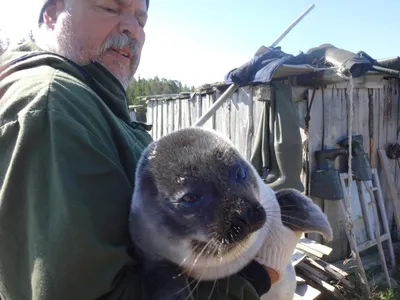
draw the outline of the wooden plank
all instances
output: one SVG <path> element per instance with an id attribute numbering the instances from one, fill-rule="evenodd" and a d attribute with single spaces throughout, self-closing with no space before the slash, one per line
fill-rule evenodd
<path id="1" fill-rule="evenodd" d="M 174 129 L 175 131 L 181 128 L 182 128 L 182 116 L 181 101 L 179 100 L 172 100 L 174 103 Z"/>
<path id="2" fill-rule="evenodd" d="M 332 279 L 336 281 L 345 287 L 351 290 L 355 290 L 355 286 L 349 281 L 345 278 L 349 275 L 347 273 L 324 261 L 319 259 L 312 259 L 308 257 L 304 259 L 304 262 L 315 268 L 317 268 L 324 272 L 332 277 Z"/>
<path id="3" fill-rule="evenodd" d="M 216 130 L 217 130 L 227 137 L 230 138 L 230 122 L 231 118 L 230 113 L 231 98 L 228 98 L 219 108 L 216 112 L 215 118 L 215 122 Z M 215 96 L 217 100 L 220 96 L 221 95 L 217 94 Z"/>
<path id="4" fill-rule="evenodd" d="M 205 94 L 202 98 L 202 112 L 205 113 L 208 111 L 212 104 L 212 100 L 209 94 Z M 202 126 L 203 128 L 212 129 L 213 129 L 213 119 L 215 119 L 215 115 L 214 113 Z"/>
<path id="5" fill-rule="evenodd" d="M 379 141 L 377 145 L 377 151 L 380 149 L 385 149 L 387 142 L 387 137 L 388 115 L 388 95 L 387 97 L 388 89 L 388 84 L 386 80 L 383 88 L 378 90 L 379 94 L 379 100 L 378 106 L 379 110 L 375 112 L 379 115 L 379 130 L 378 128 L 379 136 Z M 385 189 L 381 191 L 384 201 L 389 222 L 392 222 L 393 209 L 391 203 L 389 199 L 388 191 Z M 384 176 L 382 166 L 378 158 L 378 175 L 381 182 L 384 180 Z"/>
<path id="6" fill-rule="evenodd" d="M 237 139 L 239 138 L 237 132 L 237 126 L 240 126 L 237 122 L 238 116 L 239 116 L 238 111 L 238 104 L 237 106 L 239 94 L 239 90 L 237 90 L 231 97 L 230 116 L 230 138 L 232 142 L 236 147 L 237 143 Z"/>
<path id="7" fill-rule="evenodd" d="M 304 261 L 303 261 L 296 266 L 296 271 L 301 270 L 307 273 L 307 275 L 312 275 L 319 279 L 320 280 L 326 282 L 328 282 L 330 278 L 325 273 L 324 271 L 318 268 L 315 268 L 311 266 Z"/>
<path id="8" fill-rule="evenodd" d="M 168 132 L 168 113 L 169 113 L 168 109 L 168 105 L 167 101 L 163 101 L 162 104 L 162 120 L 160 126 L 163 128 L 162 133 L 164 135 L 166 135 Z"/>
<path id="9" fill-rule="evenodd" d="M 342 209 L 341 213 L 345 218 L 345 227 L 347 238 L 349 242 L 351 249 L 355 256 L 357 264 L 359 270 L 359 274 L 364 284 L 364 288 L 365 296 L 368 297 L 370 296 L 370 289 L 364 268 L 363 267 L 356 241 L 354 234 L 354 225 L 351 219 L 351 212 L 349 212 L 350 206 L 345 204 L 345 201 L 338 201 L 341 205 L 341 209 Z M 344 199 L 348 199 L 348 193 L 345 182 L 344 176 L 348 175 L 345 173 L 340 175 L 340 179 L 344 195 Z"/>
<path id="10" fill-rule="evenodd" d="M 399 129 L 397 125 L 398 123 L 398 105 L 399 107 L 396 85 L 396 79 L 387 79 L 387 93 L 386 97 L 387 101 L 387 130 L 386 143 L 384 146 L 385 150 L 389 143 L 393 143 L 397 142 L 397 134 Z M 394 212 L 394 208 L 390 200 L 390 195 L 389 191 L 385 190 L 387 201 L 389 205 L 386 209 L 387 214 L 387 218 L 390 225 L 394 222 L 393 218 Z M 388 162 L 391 170 L 396 171 L 396 160 L 389 160 Z M 381 177 L 382 181 L 384 176 L 382 172 Z"/>
<path id="11" fill-rule="evenodd" d="M 189 123 L 189 113 L 188 104 L 189 104 L 187 100 L 185 99 L 180 99 L 175 101 L 179 101 L 181 105 L 181 128 L 186 128 L 190 126 Z"/>
<path id="12" fill-rule="evenodd" d="M 326 261 L 316 258 L 312 258 L 312 260 L 313 261 L 325 269 L 325 271 L 329 273 L 334 277 L 340 280 L 342 280 L 346 278 L 349 274 L 345 271 L 341 269 L 333 264 L 327 263 Z M 311 259 L 311 258 L 307 258 L 310 259 Z"/>
<path id="13" fill-rule="evenodd" d="M 358 251 L 360 252 L 365 251 L 365 250 L 377 245 L 377 241 L 375 240 L 370 240 L 363 243 L 359 244 L 358 245 Z M 382 242 L 388 240 L 390 237 L 390 235 L 388 234 L 382 234 L 379 239 Z"/>
<path id="14" fill-rule="evenodd" d="M 309 159 L 309 167 L 308 165 L 309 173 L 309 182 L 311 182 L 311 177 L 313 173 L 317 170 L 317 165 L 315 159 L 314 152 L 321 149 L 322 145 L 322 131 L 321 133 L 323 119 L 322 108 L 322 103 L 321 92 L 316 89 L 310 112 L 309 130 L 308 135 L 309 136 L 308 143 L 308 147 L 309 151 L 308 155 Z M 316 197 L 311 197 L 314 203 L 318 205 L 327 215 L 328 221 L 331 222 L 330 214 L 327 214 L 324 208 L 324 200 Z M 333 247 L 336 253 L 339 248 L 337 243 L 337 234 L 335 235 L 336 226 L 333 226 L 334 237 L 332 242 L 330 243 Z M 314 233 L 308 233 L 307 237 L 317 242 L 322 242 L 321 235 Z M 313 93 L 313 90 L 309 90 L 308 95 L 308 106 L 310 107 L 312 97 Z"/>
<path id="15" fill-rule="evenodd" d="M 368 105 L 369 124 L 370 132 L 369 130 L 370 148 L 370 157 L 371 167 L 378 168 L 378 163 L 377 148 L 379 141 L 379 114 L 378 112 L 379 106 L 377 94 L 378 90 L 370 89 L 368 91 L 368 96 L 369 100 Z"/>
<path id="16" fill-rule="evenodd" d="M 347 124 L 348 104 L 345 89 L 324 89 L 325 107 L 323 114 L 325 121 L 323 125 L 321 122 L 320 127 L 325 126 L 325 133 L 324 144 L 326 149 L 338 148 L 337 142 L 339 138 L 347 134 Z M 330 262 L 341 259 L 347 256 L 349 247 L 344 226 L 343 225 L 345 221 L 344 217 L 341 213 L 340 201 L 324 200 L 324 208 L 323 210 L 332 226 L 334 239 L 330 242 L 326 244 L 334 250 L 326 260 Z M 335 166 L 340 170 L 342 168 L 344 157 L 339 157 L 336 161 Z M 321 102 L 322 100 L 322 92 L 321 94 Z"/>
<path id="17" fill-rule="evenodd" d="M 357 244 L 363 243 L 369 240 L 367 232 L 365 218 L 364 218 L 360 199 L 360 195 L 358 190 L 357 187 L 357 183 L 354 181 L 352 181 L 351 193 L 352 195 L 350 206 L 351 208 L 351 215 L 354 226 L 354 232 Z M 348 199 L 343 199 L 345 200 L 347 206 L 347 203 Z M 348 183 L 346 186 L 348 187 Z"/>
<path id="18" fill-rule="evenodd" d="M 167 123 L 167 132 L 170 133 L 174 131 L 174 101 L 167 101 L 166 105 L 167 105 L 168 116 Z"/>
<path id="19" fill-rule="evenodd" d="M 379 158 L 381 163 L 383 175 L 384 180 L 386 184 L 386 188 L 388 192 L 389 198 L 395 213 L 394 212 L 394 217 L 396 224 L 398 235 L 400 235 L 400 207 L 399 194 L 395 187 L 394 183 L 393 174 L 390 169 L 389 166 L 388 159 L 386 155 L 386 153 L 384 149 L 380 149 L 378 152 Z M 385 207 L 386 207 L 386 203 L 381 204 Z"/>
<path id="20" fill-rule="evenodd" d="M 156 119 L 157 127 L 157 136 L 156 134 L 157 139 L 161 138 L 163 135 L 163 110 L 164 104 L 163 106 L 164 101 L 162 100 L 157 100 L 157 121 Z"/>
<path id="21" fill-rule="evenodd" d="M 149 132 L 152 137 L 154 136 L 154 131 L 153 118 L 154 110 L 153 105 L 154 107 L 154 103 L 153 101 L 149 101 L 147 104 L 147 111 L 146 116 L 147 122 L 148 124 L 153 125 L 151 131 Z"/>
<path id="22" fill-rule="evenodd" d="M 307 271 L 305 271 L 300 268 L 299 267 L 297 272 L 298 272 L 300 276 L 306 280 L 307 284 L 321 291 L 325 291 L 334 296 L 338 299 L 345 299 L 335 287 L 328 283 L 320 279 L 312 273 L 310 273 Z"/>
<path id="23" fill-rule="evenodd" d="M 301 251 L 313 257 L 320 258 L 325 258 L 324 254 L 314 249 L 301 244 L 297 244 L 296 248 Z"/>
<path id="24" fill-rule="evenodd" d="M 251 157 L 252 152 L 253 148 L 253 143 L 255 136 L 255 129 L 254 120 L 253 107 L 254 103 L 253 98 L 253 87 L 251 86 L 248 91 L 248 97 L 247 101 L 248 107 L 247 111 L 248 127 L 246 139 L 246 152 L 245 154 L 248 161 Z"/>
<path id="25" fill-rule="evenodd" d="M 381 217 L 383 225 L 383 232 L 388 235 L 388 240 L 387 238 L 389 249 L 389 251 L 391 262 L 392 267 L 395 268 L 396 264 L 393 246 L 390 233 L 389 225 L 388 221 L 386 217 L 386 213 L 385 206 L 383 202 L 381 190 L 381 186 L 379 180 L 376 169 L 372 169 L 373 179 L 374 186 L 378 189 L 376 189 L 376 194 L 377 204 L 374 203 L 376 214 L 377 214 L 377 208 L 378 206 L 381 213 Z M 372 189 L 369 189 L 370 194 L 373 194 Z"/>
<path id="26" fill-rule="evenodd" d="M 319 252 L 323 255 L 327 255 L 326 256 L 330 255 L 333 250 L 332 248 L 325 245 L 323 245 L 307 238 L 301 238 L 297 246 L 302 246 L 304 249 L 309 248 L 313 249 L 315 251 Z"/>
<path id="27" fill-rule="evenodd" d="M 236 146 L 240 153 L 246 157 L 248 157 L 247 140 L 249 124 L 249 88 L 246 86 L 238 88 L 238 97 L 236 98 L 237 102 L 235 104 L 237 108 L 235 124 L 236 124 L 236 138 L 235 142 Z"/>
<path id="28" fill-rule="evenodd" d="M 369 208 L 368 204 L 369 204 L 371 200 L 369 196 L 366 195 L 366 191 L 364 185 L 359 181 L 357 181 L 356 184 L 360 203 L 362 211 L 362 217 L 364 221 L 364 226 L 366 230 L 367 234 L 366 238 L 363 242 L 374 239 L 374 227 L 375 219 L 370 216 Z M 357 240 L 358 244 L 360 244 L 359 240 L 358 242 Z"/>
<path id="29" fill-rule="evenodd" d="M 393 288 L 391 286 L 391 281 L 388 270 L 385 256 L 381 241 L 380 240 L 381 232 L 379 224 L 379 218 L 377 210 L 377 206 L 374 194 L 373 195 L 372 187 L 367 185 L 368 184 L 364 182 L 372 200 L 372 204 L 373 208 L 375 223 L 375 239 L 377 243 L 378 251 L 380 256 L 381 264 L 382 269 L 384 270 L 389 288 Z M 390 247 L 392 248 L 390 235 L 388 239 Z M 381 215 L 385 216 L 386 212 L 384 210 Z M 393 256 L 393 261 L 394 259 L 394 254 Z M 387 219 L 386 222 L 387 224 Z"/>
<path id="30" fill-rule="evenodd" d="M 392 79 L 393 81 L 393 91 L 395 95 L 393 101 L 397 103 L 397 123 L 396 127 L 400 129 L 400 80 L 398 79 Z M 399 189 L 400 177 L 400 163 L 396 163 L 393 171 L 394 181 L 394 187 L 398 189 Z M 400 137 L 400 131 L 397 131 L 396 137 L 396 141 L 399 141 Z M 399 238 L 400 240 L 400 235 L 396 232 L 398 240 Z M 395 221 L 396 220 L 392 221 L 395 222 Z M 388 224 L 391 225 L 393 224 Z"/>

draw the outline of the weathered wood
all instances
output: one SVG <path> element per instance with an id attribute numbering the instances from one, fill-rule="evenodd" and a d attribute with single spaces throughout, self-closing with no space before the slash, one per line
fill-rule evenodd
<path id="1" fill-rule="evenodd" d="M 321 125 L 323 122 L 323 116 L 321 96 L 321 92 L 319 90 L 315 90 L 314 99 L 311 106 L 313 91 L 309 89 L 308 102 L 308 108 L 311 104 L 310 113 L 309 130 L 308 135 L 309 163 L 308 168 L 309 172 L 309 176 L 315 172 L 318 167 L 315 161 L 314 151 L 321 149 L 322 143 Z M 311 197 L 311 198 L 325 213 L 324 206 L 324 200 L 316 197 Z M 321 243 L 322 241 L 321 236 L 315 233 L 310 233 L 306 235 L 311 239 L 317 242 Z M 336 225 L 333 229 L 333 233 L 334 237 L 332 242 L 329 244 L 333 245 L 337 239 L 337 235 L 335 231 Z M 331 222 L 332 221 L 328 215 L 328 221 Z"/>
<path id="2" fill-rule="evenodd" d="M 301 238 L 296 247 L 298 249 L 321 258 L 324 256 L 328 256 L 332 253 L 332 248 L 329 247 L 318 243 L 312 240 L 305 238 Z"/>
<path id="3" fill-rule="evenodd" d="M 381 234 L 379 223 L 379 216 L 378 216 L 376 200 L 371 187 L 365 182 L 364 183 L 369 193 L 372 200 L 372 204 L 373 208 L 375 223 L 375 240 L 377 241 L 377 245 L 382 267 L 386 276 L 387 281 L 390 288 L 391 288 L 391 281 L 388 270 L 386 262 L 386 260 L 384 252 L 380 238 Z M 388 239 L 390 247 L 392 246 L 391 244 L 391 240 L 390 235 Z M 385 213 L 381 214 L 385 216 Z M 387 225 L 387 221 L 385 218 L 386 223 Z M 394 254 L 393 256 L 393 261 L 394 259 Z"/>
<path id="4" fill-rule="evenodd" d="M 377 204 L 374 203 L 375 208 L 373 209 L 377 212 L 377 211 L 378 206 L 381 214 L 381 215 L 383 226 L 383 230 L 388 236 L 388 240 L 387 238 L 390 257 L 392 268 L 396 268 L 396 264 L 394 252 L 389 226 L 385 211 L 385 206 L 382 198 L 381 187 L 377 173 L 376 169 L 372 169 L 373 181 L 374 185 L 377 189 L 373 189 L 371 188 L 367 190 L 372 194 L 373 190 L 377 192 L 376 193 Z"/>
<path id="5" fill-rule="evenodd" d="M 347 273 L 328 263 L 322 260 L 318 259 L 316 259 L 306 258 L 305 261 L 309 264 L 316 268 L 318 268 L 323 271 L 327 274 L 331 276 L 333 280 L 337 281 L 337 283 L 342 285 L 347 288 L 351 290 L 355 290 L 355 286 L 348 280 L 345 278 L 349 275 Z"/>
<path id="6" fill-rule="evenodd" d="M 304 261 L 303 261 L 296 266 L 296 270 L 298 270 L 300 269 L 307 273 L 308 275 L 312 275 L 322 281 L 328 282 L 330 277 L 322 270 L 318 268 L 314 268 L 314 267 L 308 264 Z"/>
<path id="7" fill-rule="evenodd" d="M 344 180 L 346 173 L 342 173 L 340 177 L 342 187 L 344 196 L 344 198 L 342 201 L 338 201 L 341 205 L 341 213 L 345 218 L 345 229 L 348 240 L 352 251 L 355 256 L 356 261 L 359 269 L 359 274 L 364 284 L 364 291 L 365 295 L 363 296 L 369 297 L 371 293 L 370 289 L 364 268 L 362 264 L 361 258 L 359 252 L 358 247 L 354 233 L 354 225 L 351 218 L 350 205 L 345 199 L 348 199 L 347 185 L 346 185 Z"/>
<path id="8" fill-rule="evenodd" d="M 394 181 L 393 174 L 390 170 L 390 169 L 387 157 L 385 150 L 381 149 L 378 151 L 379 159 L 380 159 L 383 172 L 384 176 L 383 175 L 386 185 L 386 189 L 387 189 L 392 206 L 394 209 L 394 218 L 396 222 L 397 232 L 398 230 L 398 236 L 400 236 L 400 206 L 399 195 L 398 191 L 395 186 Z M 383 202 L 382 205 L 386 206 Z"/>
<path id="9" fill-rule="evenodd" d="M 376 155 L 378 155 L 378 149 L 384 149 L 387 144 L 387 126 L 391 123 L 388 123 L 388 114 L 389 110 L 388 99 L 389 99 L 387 95 L 388 91 L 388 81 L 383 88 L 378 90 L 379 92 L 379 106 L 378 104 L 379 110 L 377 111 L 379 118 L 379 127 L 378 131 L 379 135 L 379 142 L 376 148 L 377 150 Z M 382 194 L 384 201 L 386 209 L 388 219 L 392 223 L 393 215 L 393 209 L 390 201 L 388 195 L 386 188 L 385 190 L 382 190 Z M 378 175 L 381 182 L 384 180 L 383 169 L 378 158 Z"/>
<path id="10" fill-rule="evenodd" d="M 310 177 L 317 168 L 314 155 L 315 151 L 323 149 L 332 149 L 338 147 L 337 143 L 340 137 L 346 133 L 347 127 L 347 100 L 343 90 L 331 89 L 318 89 L 315 93 L 313 104 L 311 110 L 311 115 L 309 137 L 309 162 Z M 336 224 L 332 226 L 333 236 L 333 240 L 325 244 L 334 249 L 330 255 L 326 260 L 332 262 L 347 256 L 349 247 L 343 225 L 344 221 L 341 211 L 340 205 L 338 201 L 334 201 L 321 199 L 316 199 L 313 197 L 314 202 L 319 205 L 326 215 L 330 224 Z M 321 239 L 315 235 L 307 235 L 312 239 L 322 243 Z M 336 165 L 340 170 L 340 157 L 336 160 Z M 312 96 L 311 90 L 309 94 L 309 100 Z"/>
<path id="11" fill-rule="evenodd" d="M 162 123 L 160 127 L 162 127 L 162 135 L 164 135 L 168 133 L 169 132 L 168 125 L 168 106 L 162 105 L 159 106 L 162 107 Z"/>
<path id="12" fill-rule="evenodd" d="M 302 278 L 305 279 L 306 283 L 315 288 L 321 291 L 325 291 L 334 296 L 338 299 L 342 299 L 345 300 L 345 299 L 341 294 L 335 287 L 316 276 L 315 272 L 312 272 L 309 270 L 313 268 L 310 268 L 306 270 L 302 268 L 297 268 L 297 271 Z"/>
<path id="13" fill-rule="evenodd" d="M 220 97 L 213 105 L 209 107 L 209 109 L 205 111 L 203 115 L 194 123 L 194 126 L 201 126 L 208 122 L 209 118 L 213 116 L 215 112 L 223 103 L 225 101 L 232 96 L 232 94 L 236 91 L 239 86 L 240 85 L 232 84 Z"/>

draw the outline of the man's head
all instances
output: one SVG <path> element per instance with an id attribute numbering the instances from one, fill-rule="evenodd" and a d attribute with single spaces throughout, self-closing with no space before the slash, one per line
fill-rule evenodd
<path id="1" fill-rule="evenodd" d="M 45 3 L 39 19 L 41 29 L 37 40 L 41 46 L 60 54 L 82 65 L 95 61 L 99 62 L 115 76 L 126 89 L 129 81 L 137 70 L 140 60 L 142 48 L 145 40 L 144 28 L 147 18 L 148 0 L 52 0 Z"/>

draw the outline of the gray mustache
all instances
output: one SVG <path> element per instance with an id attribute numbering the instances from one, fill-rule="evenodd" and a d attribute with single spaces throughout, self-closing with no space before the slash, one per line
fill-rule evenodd
<path id="1" fill-rule="evenodd" d="M 138 42 L 136 39 L 128 37 L 127 35 L 123 34 L 115 34 L 112 36 L 103 44 L 102 51 L 103 52 L 111 48 L 119 48 L 128 47 L 130 48 L 132 52 L 134 57 L 138 57 Z"/>

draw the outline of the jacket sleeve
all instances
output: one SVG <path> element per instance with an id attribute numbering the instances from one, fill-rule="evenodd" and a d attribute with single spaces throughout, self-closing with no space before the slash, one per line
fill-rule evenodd
<path id="1" fill-rule="evenodd" d="M 87 128 L 63 112 L 46 107 L 41 109 L 24 109 L 19 112 L 18 119 L 1 125 L 0 131 L 0 296 L 4 299 L 38 299 L 42 300 L 85 299 L 118 299 L 131 297 L 140 294 L 140 278 L 136 273 L 133 259 L 127 254 L 130 243 L 127 224 L 130 200 L 133 187 L 122 167 L 119 163 L 113 150 Z"/>

